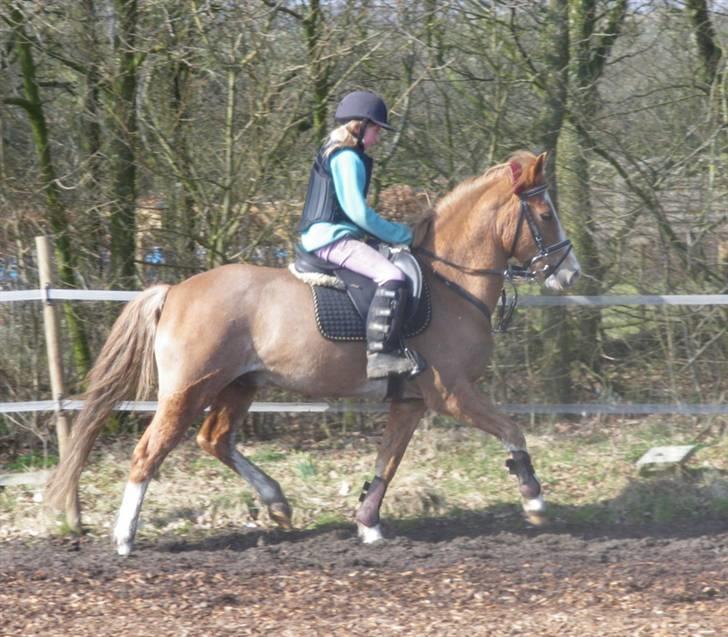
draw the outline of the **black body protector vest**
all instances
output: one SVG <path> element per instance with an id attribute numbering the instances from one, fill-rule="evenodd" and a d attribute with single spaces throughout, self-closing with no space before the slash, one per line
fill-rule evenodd
<path id="1" fill-rule="evenodd" d="M 313 224 L 319 222 L 328 222 L 332 223 L 351 222 L 339 203 L 335 190 L 333 179 L 330 170 L 330 159 L 341 149 L 337 149 L 325 157 L 326 146 L 322 146 L 318 152 L 311 170 L 302 218 L 299 224 L 299 232 L 304 232 Z M 364 192 L 364 197 L 366 198 L 371 178 L 373 165 L 373 159 L 364 153 L 362 148 L 357 147 L 350 148 L 363 160 L 366 174 Z"/>

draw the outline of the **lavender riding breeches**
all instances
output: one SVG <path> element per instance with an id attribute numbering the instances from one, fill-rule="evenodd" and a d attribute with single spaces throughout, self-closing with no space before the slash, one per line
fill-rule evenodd
<path id="1" fill-rule="evenodd" d="M 389 281 L 405 281 L 405 274 L 383 255 L 375 249 L 361 241 L 349 238 L 344 238 L 315 251 L 316 256 L 329 262 L 339 265 L 373 280 L 379 285 Z"/>

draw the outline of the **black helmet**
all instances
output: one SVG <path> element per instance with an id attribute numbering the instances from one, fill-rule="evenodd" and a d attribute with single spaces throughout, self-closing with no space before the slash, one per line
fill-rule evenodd
<path id="1" fill-rule="evenodd" d="M 388 130 L 394 130 L 388 123 L 388 117 L 387 108 L 383 100 L 375 94 L 367 91 L 355 91 L 346 95 L 340 102 L 337 107 L 335 114 L 335 120 L 342 124 L 352 120 L 368 120 Z"/>

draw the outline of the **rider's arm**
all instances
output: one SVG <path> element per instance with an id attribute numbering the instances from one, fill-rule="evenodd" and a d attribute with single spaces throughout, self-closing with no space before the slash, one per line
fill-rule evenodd
<path id="1" fill-rule="evenodd" d="M 364 164 L 354 151 L 346 149 L 335 154 L 330 161 L 330 167 L 338 200 L 342 208 L 351 221 L 369 234 L 387 243 L 394 244 L 410 244 L 412 240 L 412 233 L 408 226 L 386 220 L 367 205 L 364 195 L 366 176 Z"/>

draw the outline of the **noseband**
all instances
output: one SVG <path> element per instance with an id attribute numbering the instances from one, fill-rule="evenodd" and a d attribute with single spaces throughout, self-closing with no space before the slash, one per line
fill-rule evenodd
<path id="1" fill-rule="evenodd" d="M 541 185 L 519 193 L 520 202 L 520 212 L 515 234 L 509 256 L 513 257 L 525 219 L 534 242 L 539 252 L 523 266 L 510 266 L 510 275 L 531 280 L 541 274 L 545 279 L 556 273 L 572 249 L 572 244 L 569 238 L 546 247 L 541 231 L 534 219 L 528 200 L 543 193 L 553 215 L 556 215 L 553 204 L 550 199 L 546 185 Z M 546 263 L 541 269 L 536 269 L 536 264 L 559 252 L 564 252 L 555 264 Z"/>

